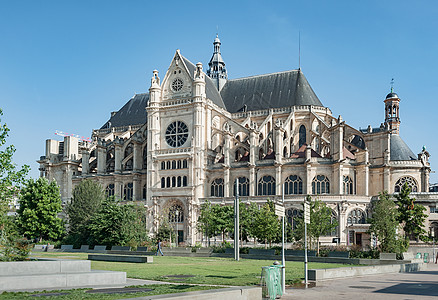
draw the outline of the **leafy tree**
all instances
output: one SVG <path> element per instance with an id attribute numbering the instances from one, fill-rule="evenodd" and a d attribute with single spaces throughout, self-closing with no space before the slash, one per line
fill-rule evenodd
<path id="1" fill-rule="evenodd" d="M 88 229 L 90 220 L 100 208 L 106 196 L 100 183 L 88 179 L 84 179 L 73 189 L 73 197 L 70 203 L 66 207 L 66 212 L 68 216 L 68 241 L 76 245 L 87 244 L 90 233 Z"/>
<path id="2" fill-rule="evenodd" d="M 176 236 L 175 232 L 169 222 L 167 218 L 162 218 L 159 225 L 158 231 L 156 235 L 156 239 L 158 240 L 158 239 L 162 241 L 176 241 Z"/>
<path id="3" fill-rule="evenodd" d="M 233 232 L 234 228 L 234 209 L 232 206 L 220 205 L 216 205 L 212 206 L 212 212 L 214 217 L 213 224 L 213 228 L 214 232 L 219 233 L 219 231 L 222 235 L 222 241 L 225 242 L 225 237 L 226 233 L 228 233 Z"/>
<path id="4" fill-rule="evenodd" d="M 309 194 L 306 199 L 310 204 L 310 223 L 307 227 L 307 235 L 310 241 L 316 240 L 317 244 L 317 252 L 319 255 L 319 241 L 321 236 L 328 235 L 332 231 L 338 226 L 338 222 L 333 222 L 332 217 L 332 212 L 330 208 L 323 202 L 317 199 L 313 200 Z M 302 216 L 297 218 L 297 227 L 295 231 L 295 239 L 298 240 L 302 239 L 304 236 L 304 216 Z"/>
<path id="5" fill-rule="evenodd" d="M 274 203 L 268 199 L 266 204 L 259 210 L 255 217 L 256 221 L 255 222 L 255 234 L 257 238 L 265 242 L 265 247 L 268 243 L 271 246 L 272 241 L 277 237 L 281 228 L 280 223 L 278 217 L 275 213 Z"/>
<path id="6" fill-rule="evenodd" d="M 17 217 L 17 224 L 19 232 L 29 238 L 49 239 L 54 240 L 59 239 L 64 232 L 64 221 L 57 216 L 62 210 L 62 204 L 60 196 L 59 188 L 55 181 L 50 182 L 44 178 L 40 178 L 36 180 L 29 179 L 21 192 L 20 202 L 20 206 Z"/>
<path id="7" fill-rule="evenodd" d="M 0 244 L 7 240 L 7 233 L 12 232 L 7 228 L 13 225 L 9 222 L 10 218 L 7 217 L 8 205 L 9 203 L 17 193 L 19 191 L 18 187 L 24 182 L 24 179 L 30 169 L 29 166 L 25 165 L 18 171 L 16 166 L 12 161 L 12 157 L 16 150 L 14 146 L 10 145 L 2 149 L 6 142 L 10 130 L 4 122 L 2 125 L 1 118 L 3 114 L 2 109 L 0 109 Z"/>
<path id="8" fill-rule="evenodd" d="M 213 213 L 212 203 L 207 200 L 203 203 L 200 208 L 200 214 L 198 218 L 197 227 L 198 232 L 200 232 L 209 239 L 216 235 L 215 217 Z"/>
<path id="9" fill-rule="evenodd" d="M 120 202 L 111 197 L 103 201 L 99 210 L 91 218 L 89 222 L 88 228 L 90 232 L 90 244 L 119 245 L 126 245 L 135 246 L 148 239 L 146 229 L 146 222 L 145 218 L 146 214 L 144 208 L 130 204 L 120 204 Z"/>
<path id="10" fill-rule="evenodd" d="M 240 232 L 241 241 L 248 241 L 250 237 L 255 238 L 256 236 L 256 231 L 254 230 L 255 226 L 255 220 L 254 216 L 259 212 L 257 205 L 253 202 L 251 202 L 248 206 L 244 203 L 240 202 L 239 210 L 240 216 L 239 218 Z"/>
<path id="11" fill-rule="evenodd" d="M 380 243 L 379 247 L 382 252 L 393 253 L 398 252 L 403 252 L 403 249 L 400 248 L 401 244 L 399 240 L 397 240 L 397 230 L 399 223 L 397 219 L 398 215 L 397 207 L 386 191 L 379 194 L 379 200 L 373 203 L 373 212 L 372 216 L 369 220 L 370 225 L 369 232 L 377 237 L 378 242 Z"/>
<path id="12" fill-rule="evenodd" d="M 415 198 L 408 197 L 411 191 L 407 183 L 402 186 L 400 193 L 395 196 L 397 200 L 396 202 L 398 206 L 398 214 L 397 219 L 403 228 L 405 241 L 408 242 L 410 237 L 427 241 L 428 239 L 426 232 L 423 227 L 425 221 L 428 216 L 423 212 L 427 209 L 425 207 L 419 204 L 415 203 Z"/>

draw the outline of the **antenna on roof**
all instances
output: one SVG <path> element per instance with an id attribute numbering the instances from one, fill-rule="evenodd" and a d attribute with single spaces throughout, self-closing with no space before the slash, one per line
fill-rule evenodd
<path id="1" fill-rule="evenodd" d="M 299 56 L 298 54 L 299 58 L 298 56 L 299 60 L 299 68 L 298 68 L 300 71 L 300 53 L 301 55 L 300 50 L 300 30 L 299 33 L 299 54 L 298 52 Z"/>
<path id="2" fill-rule="evenodd" d="M 393 92 L 394 78 L 392 78 L 390 83 L 391 87 L 391 94 Z"/>

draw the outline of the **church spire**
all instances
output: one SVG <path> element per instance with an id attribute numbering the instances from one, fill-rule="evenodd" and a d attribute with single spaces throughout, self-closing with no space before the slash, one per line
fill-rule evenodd
<path id="1" fill-rule="evenodd" d="M 209 69 L 207 70 L 207 74 L 215 83 L 218 90 L 219 92 L 225 84 L 227 80 L 227 74 L 225 66 L 225 63 L 222 58 L 220 50 L 221 43 L 219 37 L 218 39 L 218 35 L 216 35 L 216 37 L 213 43 L 214 47 L 214 52 L 212 57 L 208 65 L 209 65 Z"/>
<path id="2" fill-rule="evenodd" d="M 393 89 L 393 80 L 392 78 L 391 85 L 391 92 L 387 95 L 385 101 L 384 99 L 385 107 L 385 124 L 390 131 L 394 134 L 399 134 L 400 128 L 400 120 L 399 109 L 400 99 Z"/>

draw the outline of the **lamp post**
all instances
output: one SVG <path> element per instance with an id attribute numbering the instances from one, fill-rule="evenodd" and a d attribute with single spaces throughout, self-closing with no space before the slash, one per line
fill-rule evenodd
<path id="1" fill-rule="evenodd" d="M 433 242 L 433 254 L 432 261 L 434 261 L 434 259 L 436 264 L 437 260 L 436 262 L 435 255 L 435 234 L 434 227 L 432 227 L 431 230 L 431 235 Z"/>
<path id="2" fill-rule="evenodd" d="M 175 233 L 176 231 L 175 242 L 177 248 L 178 246 L 178 240 L 179 242 L 178 233 L 178 228 L 179 214 L 179 210 L 176 209 L 175 214 L 176 217 L 175 222 Z"/>

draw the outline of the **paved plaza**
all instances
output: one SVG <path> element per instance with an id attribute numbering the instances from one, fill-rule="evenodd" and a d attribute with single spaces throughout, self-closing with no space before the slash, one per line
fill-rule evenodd
<path id="1" fill-rule="evenodd" d="M 307 289 L 287 289 L 285 295 L 280 299 L 292 299 L 296 300 L 303 299 L 323 299 L 327 300 L 332 299 L 374 299 L 372 300 L 386 299 L 408 300 L 415 299 L 437 299 L 438 295 L 438 265 L 434 264 L 428 264 L 428 270 L 414 273 L 398 273 L 366 276 L 353 278 L 340 279 L 321 282 L 316 287 Z"/>

